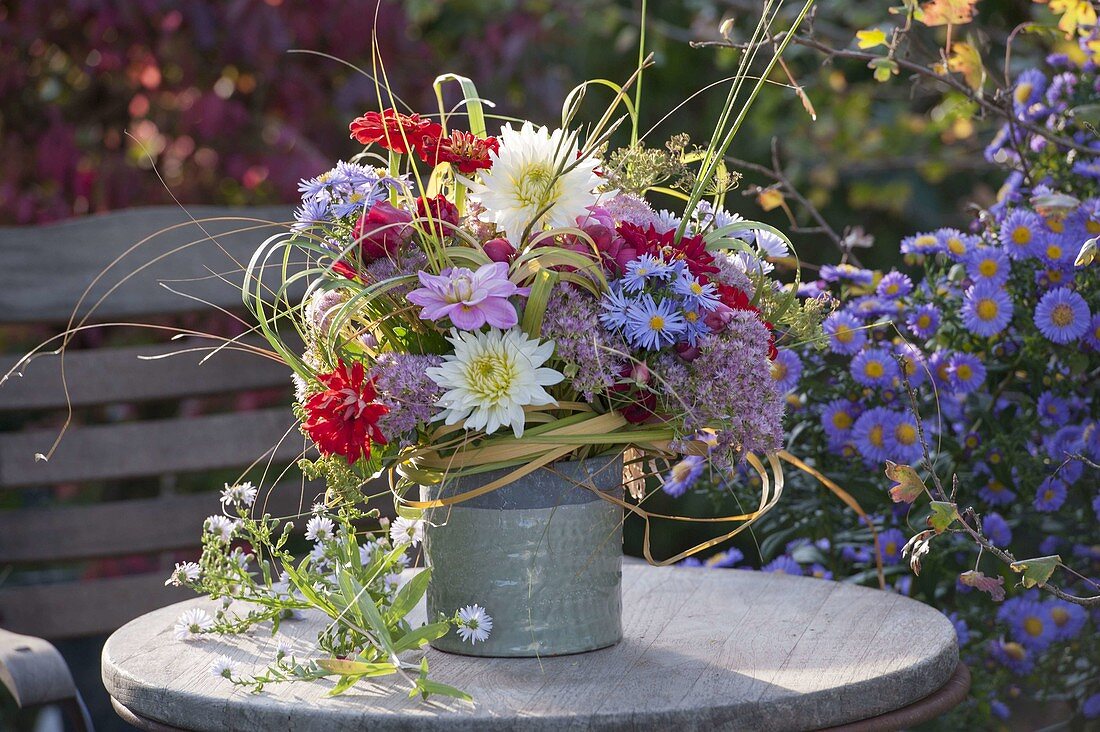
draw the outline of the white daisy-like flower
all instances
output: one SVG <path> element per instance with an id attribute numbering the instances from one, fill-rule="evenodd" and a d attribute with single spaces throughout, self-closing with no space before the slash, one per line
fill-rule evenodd
<path id="1" fill-rule="evenodd" d="M 763 256 L 776 258 L 785 257 L 789 254 L 789 249 L 786 242 L 779 236 L 769 231 L 763 230 L 754 230 L 757 248 Z"/>
<path id="2" fill-rule="evenodd" d="M 519 244 L 524 231 L 530 226 L 534 229 L 573 226 L 577 217 L 585 215 L 588 207 L 596 203 L 598 196 L 594 191 L 602 182 L 594 171 L 600 162 L 590 157 L 578 160 L 577 134 L 558 129 L 552 132 L 545 127 L 536 127 L 530 122 L 524 122 L 518 131 L 508 124 L 502 128 L 499 137 L 499 151 L 490 154 L 493 164 L 491 169 L 481 173 L 481 183 L 473 182 L 470 188 L 471 198 L 486 209 L 478 216 L 482 221 L 495 223 L 514 244 Z"/>
<path id="3" fill-rule="evenodd" d="M 225 505 L 243 506 L 247 507 L 253 504 L 257 495 L 258 489 L 250 482 L 240 483 L 242 484 L 231 485 L 226 483 L 221 496 L 221 502 Z"/>
<path id="4" fill-rule="evenodd" d="M 391 525 L 389 534 L 390 538 L 394 545 L 409 544 L 416 546 L 422 541 L 424 534 L 424 520 L 413 520 L 402 517 L 398 517 Z"/>
<path id="5" fill-rule="evenodd" d="M 210 663 L 209 668 L 210 674 L 216 677 L 230 678 L 235 669 L 235 664 L 229 656 L 224 654 L 219 656 Z"/>
<path id="6" fill-rule="evenodd" d="M 334 523 L 330 518 L 323 516 L 314 516 L 307 521 L 305 535 L 306 539 L 317 542 L 327 541 L 332 538 L 334 531 Z"/>
<path id="7" fill-rule="evenodd" d="M 743 252 L 739 251 L 731 254 L 730 259 L 735 267 L 736 267 L 746 274 L 752 276 L 758 276 L 762 274 L 766 274 L 774 270 L 774 266 L 768 261 L 759 259 L 754 255 L 747 252 Z"/>
<path id="8" fill-rule="evenodd" d="M 315 502 L 311 507 L 311 513 L 315 515 L 321 515 L 327 512 L 327 506 L 322 502 Z"/>
<path id="9" fill-rule="evenodd" d="M 235 562 L 242 569 L 246 568 L 249 563 L 253 558 L 253 556 L 245 552 L 239 547 L 232 549 L 229 555 L 229 559 Z"/>
<path id="10" fill-rule="evenodd" d="M 328 559 L 325 555 L 325 546 L 320 543 L 314 544 L 314 546 L 309 555 L 311 563 L 316 570 L 321 571 L 327 567 L 329 563 Z"/>
<path id="11" fill-rule="evenodd" d="M 176 563 L 173 571 L 165 582 L 165 586 L 180 586 L 186 582 L 193 582 L 198 580 L 201 574 L 201 568 L 196 562 L 185 562 L 183 563 Z"/>
<path id="12" fill-rule="evenodd" d="M 280 660 L 285 657 L 289 656 L 293 659 L 293 651 L 292 644 L 284 638 L 279 638 L 276 643 L 276 650 L 275 654 L 276 660 Z"/>
<path id="13" fill-rule="evenodd" d="M 176 621 L 174 628 L 174 634 L 177 640 L 183 640 L 195 637 L 202 633 L 211 629 L 214 625 L 214 621 L 211 615 L 205 610 L 201 608 L 192 608 L 183 612 Z"/>
<path id="14" fill-rule="evenodd" d="M 204 525 L 204 529 L 209 533 L 213 535 L 221 541 L 228 543 L 232 539 L 237 526 L 237 522 L 223 515 L 212 515 L 205 520 Z"/>
<path id="15" fill-rule="evenodd" d="M 460 332 L 453 329 L 448 339 L 455 346 L 455 352 L 444 356 L 444 364 L 426 369 L 426 374 L 446 391 L 435 404 L 445 410 L 434 418 L 451 425 L 461 422 L 467 430 L 482 430 L 490 435 L 501 427 L 511 427 L 517 439 L 522 437 L 525 420 L 523 407 L 556 404 L 555 400 L 543 387 L 559 383 L 565 378 L 560 372 L 540 366 L 554 353 L 554 341 L 541 342 L 529 338 L 518 328 L 503 332 L 494 328 L 482 333 Z"/>
<path id="16" fill-rule="evenodd" d="M 654 226 L 658 233 L 664 233 L 676 229 L 680 226 L 682 219 L 672 212 L 666 209 L 661 209 L 657 214 Z"/>
<path id="17" fill-rule="evenodd" d="M 479 605 L 475 604 L 458 610 L 459 625 L 457 631 L 463 641 L 470 642 L 473 646 L 478 642 L 483 642 L 488 639 L 492 629 L 493 623 L 491 616 Z"/>

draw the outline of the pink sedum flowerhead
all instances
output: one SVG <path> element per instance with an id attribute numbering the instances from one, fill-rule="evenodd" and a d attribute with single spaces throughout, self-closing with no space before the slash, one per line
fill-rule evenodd
<path id="1" fill-rule="evenodd" d="M 480 266 L 475 272 L 465 268 L 449 268 L 439 275 L 432 275 L 422 271 L 418 273 L 421 287 L 409 293 L 407 300 L 422 307 L 420 319 L 437 320 L 449 318 L 457 329 L 470 331 L 477 330 L 486 324 L 501 329 L 510 329 L 518 323 L 518 315 L 509 298 L 515 295 L 526 296 L 530 290 L 518 287 L 508 279 L 508 265 L 502 261 Z"/>

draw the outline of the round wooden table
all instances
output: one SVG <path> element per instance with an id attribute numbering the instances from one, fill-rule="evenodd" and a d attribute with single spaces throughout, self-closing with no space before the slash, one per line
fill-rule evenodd
<path id="1" fill-rule="evenodd" d="M 627 562 L 623 567 L 624 640 L 613 648 L 578 655 L 537 659 L 482 659 L 428 651 L 432 678 L 469 691 L 475 702 L 411 699 L 391 676 L 375 684 L 361 683 L 340 697 L 326 697 L 330 681 L 273 685 L 255 695 L 209 673 L 210 662 L 222 653 L 232 656 L 240 672 L 259 671 L 274 657 L 276 641 L 264 627 L 249 635 L 181 641 L 173 637 L 174 620 L 186 608 L 211 605 L 200 597 L 143 615 L 111 635 L 101 657 L 103 680 L 121 716 L 144 730 L 231 730 L 235 732 L 291 730 L 445 730 L 562 729 L 791 730 L 850 725 L 847 729 L 897 729 L 936 717 L 961 702 L 969 687 L 969 674 L 959 662 L 955 631 L 940 611 L 896 594 L 817 579 L 746 571 L 697 568 L 658 568 Z M 323 619 L 319 616 L 284 623 L 278 632 L 306 657 Z"/>

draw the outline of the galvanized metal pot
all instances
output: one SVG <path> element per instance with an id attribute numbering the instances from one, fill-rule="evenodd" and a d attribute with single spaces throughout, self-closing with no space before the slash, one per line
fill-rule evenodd
<path id="1" fill-rule="evenodd" d="M 489 640 L 470 645 L 453 632 L 431 643 L 441 651 L 489 657 L 528 657 L 572 654 L 610 646 L 622 639 L 621 609 L 622 509 L 598 496 L 593 489 L 618 495 L 622 494 L 622 455 L 554 463 L 500 489 L 451 506 L 428 510 L 424 544 L 427 563 L 433 569 L 426 600 L 429 618 L 453 615 L 458 608 L 477 603 L 494 619 Z M 423 501 L 450 496 L 477 488 L 511 471 L 507 469 L 449 480 L 441 485 L 420 487 Z"/>

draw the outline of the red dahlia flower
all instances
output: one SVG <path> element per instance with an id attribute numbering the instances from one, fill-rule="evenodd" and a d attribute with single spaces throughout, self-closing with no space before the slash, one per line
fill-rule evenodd
<path id="1" fill-rule="evenodd" d="M 420 224 L 427 229 L 429 219 L 437 236 L 443 237 L 452 234 L 460 219 L 459 209 L 442 194 L 440 194 L 429 200 L 422 196 L 417 199 L 417 217 L 424 220 Z"/>
<path id="2" fill-rule="evenodd" d="M 679 242 L 675 242 L 675 229 L 659 234 L 651 224 L 647 229 L 629 223 L 623 223 L 616 229 L 626 242 L 626 248 L 634 248 L 639 256 L 646 254 L 663 257 L 665 261 L 672 262 L 678 259 L 684 260 L 691 274 L 699 278 L 719 271 L 713 263 L 715 258 L 707 249 L 702 236 L 683 236 Z"/>
<path id="3" fill-rule="evenodd" d="M 489 153 L 497 153 L 499 149 L 498 139 L 492 137 L 480 138 L 469 132 L 454 130 L 447 136 L 437 134 L 434 138 L 428 134 L 423 135 L 419 153 L 424 162 L 433 165 L 443 162 L 452 163 L 461 173 L 469 175 L 480 169 L 488 169 L 492 167 L 492 159 Z"/>
<path id="4" fill-rule="evenodd" d="M 422 118 L 417 114 L 407 115 L 400 113 L 393 109 L 388 109 L 381 113 L 370 111 L 351 122 L 349 127 L 352 138 L 365 145 L 377 143 L 384 148 L 400 154 L 407 154 L 410 150 L 419 151 L 425 138 L 439 137 L 442 128 L 436 123 Z"/>
<path id="5" fill-rule="evenodd" d="M 366 379 L 363 365 L 357 361 L 350 368 L 341 360 L 333 372 L 318 375 L 318 380 L 326 387 L 325 391 L 312 395 L 305 404 L 307 418 L 303 424 L 304 429 L 323 455 L 340 455 L 345 457 L 350 465 L 371 455 L 371 442 L 384 445 L 388 442 L 378 429 L 377 420 L 389 411 L 385 405 L 375 402 L 377 396 L 373 381 Z"/>

